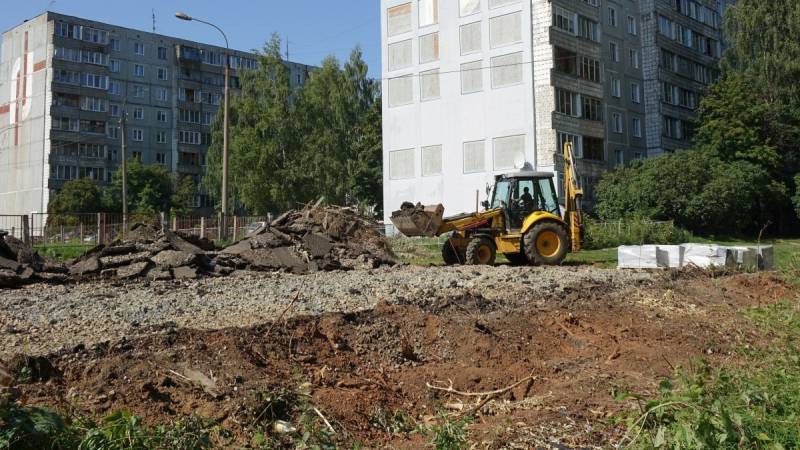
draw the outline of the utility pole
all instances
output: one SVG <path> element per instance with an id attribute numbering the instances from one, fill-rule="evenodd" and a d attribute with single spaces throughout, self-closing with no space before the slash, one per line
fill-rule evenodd
<path id="1" fill-rule="evenodd" d="M 126 115 L 125 104 L 123 104 L 120 120 L 121 147 L 122 169 L 122 215 L 123 229 L 122 234 L 124 240 L 127 230 L 128 209 L 127 196 L 127 163 L 126 140 Z"/>

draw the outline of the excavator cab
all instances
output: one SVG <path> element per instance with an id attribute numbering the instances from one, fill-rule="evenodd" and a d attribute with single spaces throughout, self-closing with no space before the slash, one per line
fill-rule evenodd
<path id="1" fill-rule="evenodd" d="M 552 173 L 543 173 L 523 170 L 519 172 L 497 177 L 489 209 L 502 208 L 506 219 L 505 223 L 507 231 L 519 231 L 523 226 L 525 219 L 534 212 L 539 211 L 548 212 L 555 215 L 560 215 L 560 209 Z"/>

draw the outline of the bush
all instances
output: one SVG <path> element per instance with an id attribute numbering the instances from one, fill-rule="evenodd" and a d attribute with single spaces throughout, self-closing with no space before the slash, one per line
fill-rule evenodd
<path id="1" fill-rule="evenodd" d="M 679 244 L 688 242 L 693 238 L 691 233 L 678 227 L 672 222 L 656 222 L 644 219 L 630 219 L 630 220 L 611 222 L 589 222 L 585 224 L 584 247 L 588 249 L 602 249 L 627 245 L 666 244 Z"/>
<path id="2" fill-rule="evenodd" d="M 793 198 L 793 202 L 796 214 L 799 219 L 800 217 L 800 173 L 794 177 L 795 189 L 795 194 Z"/>

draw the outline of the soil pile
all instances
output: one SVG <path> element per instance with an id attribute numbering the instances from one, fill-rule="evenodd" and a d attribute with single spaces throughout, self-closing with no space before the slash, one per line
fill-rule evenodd
<path id="1" fill-rule="evenodd" d="M 0 287 L 16 287 L 36 281 L 55 281 L 62 282 L 67 280 L 67 270 L 64 265 L 47 261 L 23 242 L 4 231 L 0 231 Z"/>
<path id="2" fill-rule="evenodd" d="M 217 265 L 234 269 L 269 270 L 282 270 L 294 273 L 308 273 L 324 270 L 371 269 L 384 265 L 395 265 L 396 260 L 385 238 L 374 228 L 374 224 L 358 216 L 352 209 L 332 206 L 314 206 L 299 210 L 289 211 L 276 219 L 271 223 L 251 233 L 244 239 L 222 250 L 215 260 Z"/>

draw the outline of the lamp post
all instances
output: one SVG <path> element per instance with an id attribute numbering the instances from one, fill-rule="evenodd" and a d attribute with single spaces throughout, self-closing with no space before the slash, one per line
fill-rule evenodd
<path id="1" fill-rule="evenodd" d="M 196 18 L 192 17 L 183 12 L 179 12 L 174 15 L 179 19 L 187 21 L 196 21 L 211 26 L 220 32 L 225 40 L 226 48 L 224 71 L 224 112 L 222 170 L 221 207 L 222 211 L 220 227 L 221 233 L 220 239 L 227 238 L 226 216 L 228 211 L 228 162 L 229 122 L 229 94 L 230 82 L 229 78 L 230 66 L 230 49 L 228 39 L 223 30 L 217 26 L 209 22 Z"/>

